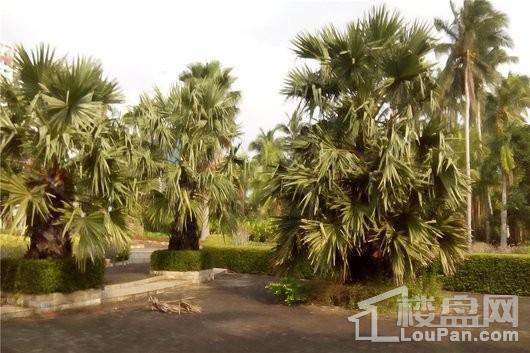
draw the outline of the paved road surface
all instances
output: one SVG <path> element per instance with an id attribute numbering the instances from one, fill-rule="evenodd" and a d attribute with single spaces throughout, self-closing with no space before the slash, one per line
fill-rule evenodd
<path id="1" fill-rule="evenodd" d="M 162 353 L 171 352 L 225 352 L 229 353 L 248 352 L 309 352 L 322 353 L 345 352 L 415 352 L 443 353 L 460 352 L 500 353 L 509 352 L 530 352 L 530 298 L 520 298 L 519 343 L 449 343 L 373 343 L 354 340 L 353 325 L 345 319 L 353 312 L 344 309 L 303 306 L 292 308 L 274 303 L 274 299 L 262 287 L 272 279 L 265 276 L 227 274 L 210 283 L 175 290 L 161 295 L 160 299 L 171 300 L 187 297 L 194 297 L 193 302 L 202 305 L 202 313 L 182 316 L 152 312 L 144 300 L 116 305 L 107 305 L 82 311 L 65 313 L 42 319 L 21 319 L 2 322 L 1 331 L 1 353 L 62 352 Z M 395 319 L 388 318 L 379 321 L 380 335 L 395 328 Z"/>

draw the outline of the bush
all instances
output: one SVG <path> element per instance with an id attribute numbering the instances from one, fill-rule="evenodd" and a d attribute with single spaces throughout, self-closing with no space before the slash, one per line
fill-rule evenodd
<path id="1" fill-rule="evenodd" d="M 212 268 L 214 267 L 225 268 L 235 272 L 243 273 L 266 274 L 273 274 L 272 257 L 272 252 L 270 248 L 250 247 L 228 247 L 206 247 L 202 250 L 203 264 L 206 268 Z"/>
<path id="2" fill-rule="evenodd" d="M 282 300 L 286 304 L 290 306 L 303 303 L 306 301 L 306 297 L 302 293 L 303 289 L 303 285 L 300 280 L 289 277 L 283 279 L 279 282 L 275 283 L 270 283 L 265 287 L 274 295 Z"/>
<path id="3" fill-rule="evenodd" d="M 0 264 L 2 268 L 1 286 L 2 290 L 20 293 L 33 294 L 43 294 L 57 292 L 69 292 L 91 288 L 101 287 L 103 283 L 104 273 L 104 262 L 99 260 L 95 262 L 87 262 L 84 271 L 80 269 L 74 259 L 45 259 L 41 260 L 31 259 L 2 259 Z"/>
<path id="4" fill-rule="evenodd" d="M 342 284 L 324 280 L 317 280 L 305 281 L 303 286 L 302 295 L 306 297 L 308 302 L 321 305 L 330 306 L 338 306 L 350 309 L 358 309 L 357 303 L 361 301 L 396 288 L 395 282 L 387 278 L 381 277 L 349 284 Z M 422 274 L 413 281 L 404 284 L 409 288 L 409 297 L 420 296 L 433 297 L 437 303 L 441 303 L 442 299 L 441 290 L 441 282 L 438 274 L 431 273 Z M 396 313 L 397 307 L 396 298 L 391 298 L 383 301 L 377 304 L 379 311 L 383 312 Z"/>
<path id="5" fill-rule="evenodd" d="M 465 291 L 496 294 L 519 295 L 527 296 L 530 295 L 530 255 L 502 254 L 472 254 L 467 257 L 465 261 L 457 267 L 457 271 L 454 275 L 443 278 L 444 289 L 456 291 Z"/>
<path id="6" fill-rule="evenodd" d="M 273 251 L 270 247 L 264 246 L 206 246 L 201 250 L 181 250 L 177 251 L 169 250 L 156 250 L 151 256 L 151 269 L 162 271 L 197 271 L 202 269 L 219 268 L 225 268 L 232 271 L 241 273 L 262 274 L 271 275 L 275 274 L 273 263 Z M 310 279 L 315 277 L 311 267 L 308 262 L 303 262 L 296 265 L 288 274 L 290 277 Z"/>
<path id="7" fill-rule="evenodd" d="M 0 287 L 2 291 L 12 292 L 14 289 L 16 275 L 18 264 L 20 260 L 15 258 L 6 258 L 0 260 Z"/>
<path id="8" fill-rule="evenodd" d="M 255 220 L 247 221 L 245 224 L 248 229 L 250 236 L 249 240 L 257 242 L 273 242 L 277 232 L 276 228 L 273 223 L 270 219 L 259 219 Z"/>
<path id="9" fill-rule="evenodd" d="M 150 266 L 152 270 L 163 271 L 198 271 L 205 268 L 202 264 L 203 262 L 201 252 L 194 250 L 181 250 L 177 251 L 171 250 L 158 250 L 151 253 Z"/>
<path id="10" fill-rule="evenodd" d="M 131 251 L 130 245 L 128 245 L 128 246 L 121 249 L 111 248 L 106 249 L 105 252 L 105 257 L 112 260 L 114 262 L 126 261 L 129 259 Z"/>

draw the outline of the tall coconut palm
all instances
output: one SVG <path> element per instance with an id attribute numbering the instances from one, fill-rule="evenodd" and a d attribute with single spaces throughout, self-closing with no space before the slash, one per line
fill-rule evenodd
<path id="1" fill-rule="evenodd" d="M 200 229 L 209 223 L 210 210 L 221 214 L 233 200 L 237 199 L 236 190 L 230 171 L 230 165 L 234 160 L 229 152 L 238 131 L 235 119 L 239 97 L 239 92 L 228 89 L 233 79 L 229 74 L 229 70 L 222 69 L 217 62 L 205 64 L 192 64 L 180 77 L 180 82 L 172 88 L 167 95 L 157 90 L 153 96 L 144 96 L 139 104 L 127 116 L 127 120 L 135 134 L 138 145 L 143 146 L 136 159 L 137 169 L 151 182 L 145 182 L 146 220 L 153 224 L 167 225 L 171 233 L 169 245 L 169 249 L 195 249 L 199 247 Z M 206 203 L 208 214 L 204 213 Z"/>
<path id="2" fill-rule="evenodd" d="M 53 50 L 42 45 L 33 52 L 27 52 L 22 46 L 17 49 L 15 59 L 15 73 L 13 81 L 2 80 L 1 87 L 2 107 L 0 116 L 2 167 L 2 212 L 14 215 L 14 226 L 25 225 L 30 242 L 26 258 L 70 257 L 74 253 L 79 261 L 102 256 L 107 245 L 125 246 L 129 237 L 130 223 L 129 207 L 135 194 L 134 175 L 129 169 L 130 153 L 127 132 L 119 120 L 111 117 L 110 110 L 113 104 L 121 101 L 117 83 L 104 77 L 100 64 L 91 59 L 81 58 L 70 60 L 55 57 Z"/>
<path id="3" fill-rule="evenodd" d="M 276 249 L 277 265 L 288 268 L 298 259 L 309 259 L 316 271 L 340 277 L 346 281 L 361 277 L 368 271 L 371 275 L 382 274 L 392 275 L 398 283 L 439 258 L 446 272 L 451 272 L 456 261 L 462 258 L 466 245 L 466 234 L 462 216 L 466 179 L 456 166 L 452 152 L 445 142 L 438 116 L 433 115 L 432 94 L 435 86 L 430 64 L 425 59 L 434 46 L 429 27 L 420 23 L 407 23 L 396 13 L 391 13 L 384 6 L 372 10 L 365 18 L 349 24 L 342 30 L 329 26 L 316 33 L 300 33 L 294 40 L 295 52 L 300 59 L 310 61 L 307 65 L 290 71 L 283 93 L 300 102 L 304 113 L 313 117 L 313 122 L 292 141 L 292 156 L 279 166 L 270 186 L 270 194 L 287 205 L 278 221 L 279 232 Z"/>
<path id="4" fill-rule="evenodd" d="M 507 15 L 494 9 L 489 0 L 465 0 L 463 6 L 457 10 L 452 2 L 450 3 L 454 18 L 450 24 L 438 19 L 434 20 L 436 28 L 448 37 L 449 42 L 437 45 L 437 50 L 448 54 L 446 65 L 440 80 L 452 82 L 449 86 L 462 88 L 458 90 L 453 90 L 451 94 L 459 94 L 462 90 L 465 97 L 464 126 L 465 144 L 465 165 L 467 178 L 471 178 L 470 124 L 470 118 L 473 110 L 480 113 L 480 107 L 477 103 L 476 96 L 476 87 L 490 82 L 489 78 L 495 75 L 495 66 L 510 59 L 504 49 L 512 46 L 512 40 L 506 32 L 508 21 Z M 472 192 L 470 188 L 467 197 L 467 221 L 469 242 L 471 245 L 472 237 Z M 480 114 L 475 114 L 480 139 L 481 139 Z"/>
<path id="5" fill-rule="evenodd" d="M 494 133 L 493 149 L 499 163 L 501 175 L 501 203 L 502 201 L 501 214 L 500 247 L 507 248 L 508 229 L 507 224 L 507 201 L 508 189 L 515 166 L 514 158 L 511 143 L 511 131 L 514 126 L 524 126 L 527 113 L 527 109 L 530 108 L 530 77 L 524 76 L 509 74 L 496 89 L 495 93 L 488 96 L 487 109 L 489 116 L 489 123 Z"/>

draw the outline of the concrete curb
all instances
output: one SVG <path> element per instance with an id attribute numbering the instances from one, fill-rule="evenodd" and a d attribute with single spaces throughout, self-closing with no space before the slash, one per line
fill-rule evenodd
<path id="1" fill-rule="evenodd" d="M 152 271 L 156 276 L 140 280 L 109 285 L 104 286 L 103 289 L 92 289 L 67 293 L 55 293 L 36 295 L 28 294 L 2 293 L 2 297 L 7 305 L 1 305 L 0 310 L 0 320 L 30 316 L 36 314 L 100 305 L 106 303 L 137 299 L 160 293 L 176 287 L 190 285 L 212 280 L 218 275 L 226 272 L 226 269 L 215 268 L 201 271 L 176 272 L 172 271 Z"/>

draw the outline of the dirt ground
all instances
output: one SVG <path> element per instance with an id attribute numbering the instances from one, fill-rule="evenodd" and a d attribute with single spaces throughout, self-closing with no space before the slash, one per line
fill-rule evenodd
<path id="1" fill-rule="evenodd" d="M 226 274 L 209 283 L 180 288 L 159 295 L 160 300 L 172 300 L 191 297 L 190 301 L 202 307 L 202 313 L 185 315 L 167 314 L 151 311 L 146 299 L 76 311 L 65 312 L 41 318 L 29 318 L 6 321 L 1 324 L 1 353 L 64 352 L 160 353 L 165 352 L 225 352 L 229 353 L 248 352 L 309 352 L 322 353 L 345 352 L 427 352 L 432 353 L 469 352 L 494 353 L 515 352 L 530 352 L 530 297 L 519 299 L 519 342 L 421 342 L 377 343 L 354 340 L 354 325 L 346 319 L 354 313 L 349 310 L 308 305 L 289 307 L 277 303 L 263 287 L 273 278 L 265 276 Z M 386 317 L 378 320 L 380 336 L 396 328 L 396 318 Z M 360 331 L 367 334 L 366 327 Z"/>

